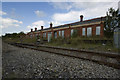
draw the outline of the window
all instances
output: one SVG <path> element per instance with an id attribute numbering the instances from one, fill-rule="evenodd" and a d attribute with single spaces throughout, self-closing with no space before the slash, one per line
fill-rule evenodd
<path id="1" fill-rule="evenodd" d="M 64 30 L 62 30 L 62 37 L 64 37 Z"/>
<path id="2" fill-rule="evenodd" d="M 59 36 L 61 36 L 61 31 L 59 31 Z"/>
<path id="3" fill-rule="evenodd" d="M 52 32 L 48 32 L 48 42 L 50 42 L 52 36 Z"/>
<path id="4" fill-rule="evenodd" d="M 92 29 L 93 28 L 89 27 L 87 29 L 87 36 L 92 36 Z"/>
<path id="5" fill-rule="evenodd" d="M 43 33 L 43 37 L 46 37 L 46 33 Z"/>
<path id="6" fill-rule="evenodd" d="M 99 26 L 97 27 L 96 28 L 96 35 L 100 35 L 100 26 Z"/>
<path id="7" fill-rule="evenodd" d="M 71 37 L 72 35 L 74 30 L 72 28 L 71 31 Z"/>
<path id="8" fill-rule="evenodd" d="M 54 32 L 54 37 L 57 38 L 57 31 Z"/>
<path id="9" fill-rule="evenodd" d="M 85 28 L 82 28 L 82 35 L 85 36 Z"/>
<path id="10" fill-rule="evenodd" d="M 32 34 L 31 33 L 30 38 L 32 38 Z"/>
<path id="11" fill-rule="evenodd" d="M 39 34 L 34 35 L 37 37 L 38 35 Z"/>

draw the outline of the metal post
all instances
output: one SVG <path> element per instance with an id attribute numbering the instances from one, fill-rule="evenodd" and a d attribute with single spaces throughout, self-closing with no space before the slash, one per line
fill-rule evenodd
<path id="1" fill-rule="evenodd" d="M 118 19 L 118 26 L 115 28 L 114 33 L 114 45 L 115 47 L 120 49 L 120 2 L 119 0 L 118 5 L 119 11 L 118 16 L 119 14 Z"/>

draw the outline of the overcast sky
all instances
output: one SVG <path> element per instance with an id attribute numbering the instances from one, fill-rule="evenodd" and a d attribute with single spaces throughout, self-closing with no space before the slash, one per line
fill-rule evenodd
<path id="1" fill-rule="evenodd" d="M 49 27 L 49 23 L 52 22 L 54 27 L 55 26 L 60 25 L 73 22 L 79 21 L 79 16 L 82 15 L 84 16 L 84 20 L 99 17 L 104 16 L 106 15 L 106 11 L 108 11 L 108 8 L 113 7 L 115 9 L 119 8 L 118 7 L 118 2 L 2 2 L 2 10 L 0 10 L 0 15 L 2 15 L 2 17 L 0 17 L 0 21 L 2 18 L 2 27 L 1 25 L 2 30 L 2 34 L 9 33 L 17 32 L 17 33 L 22 31 L 27 32 L 29 32 L 32 27 L 34 29 L 36 26 L 39 30 L 41 27 L 39 26 L 44 26 L 44 28 L 45 28 Z"/>

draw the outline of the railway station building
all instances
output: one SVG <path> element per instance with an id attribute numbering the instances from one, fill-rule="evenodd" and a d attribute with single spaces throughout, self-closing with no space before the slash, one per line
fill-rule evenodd
<path id="1" fill-rule="evenodd" d="M 62 25 L 56 26 L 53 27 L 53 25 L 51 22 L 49 28 L 45 28 L 44 30 L 44 25 L 43 27 L 42 25 L 40 30 L 37 30 L 37 28 L 35 28 L 34 32 L 32 28 L 31 31 L 27 33 L 27 37 L 33 38 L 34 37 L 40 36 L 42 38 L 46 38 L 48 41 L 49 42 L 52 37 L 56 38 L 60 36 L 64 38 L 72 37 L 70 36 L 73 34 L 74 30 L 77 30 L 78 34 L 81 38 L 83 36 L 87 37 L 94 36 L 98 36 L 103 37 L 104 35 L 104 25 L 105 17 L 100 17 L 87 20 L 83 20 L 83 15 L 80 15 L 80 20 L 76 22 Z"/>

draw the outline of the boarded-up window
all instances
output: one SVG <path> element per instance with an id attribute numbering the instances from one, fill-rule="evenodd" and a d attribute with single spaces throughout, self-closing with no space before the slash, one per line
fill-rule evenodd
<path id="1" fill-rule="evenodd" d="M 54 38 L 57 38 L 57 31 L 55 31 L 54 34 Z"/>
<path id="2" fill-rule="evenodd" d="M 85 28 L 82 28 L 82 35 L 85 36 Z"/>
<path id="3" fill-rule="evenodd" d="M 47 32 L 43 33 L 43 37 L 46 37 L 46 33 Z"/>
<path id="4" fill-rule="evenodd" d="M 31 39 L 33 35 L 31 33 L 30 37 Z"/>
<path id="5" fill-rule="evenodd" d="M 39 34 L 36 34 L 36 38 L 38 35 Z"/>
<path id="6" fill-rule="evenodd" d="M 62 37 L 64 37 L 64 30 L 62 30 Z"/>
<path id="7" fill-rule="evenodd" d="M 61 36 L 61 31 L 59 31 L 59 36 Z"/>
<path id="8" fill-rule="evenodd" d="M 50 42 L 52 36 L 52 32 L 48 32 L 48 42 Z"/>
<path id="9" fill-rule="evenodd" d="M 71 36 L 72 36 L 74 29 L 71 29 Z"/>
<path id="10" fill-rule="evenodd" d="M 100 35 L 100 26 L 97 26 L 96 29 L 96 35 Z"/>
<path id="11" fill-rule="evenodd" d="M 87 36 L 92 36 L 92 29 L 93 28 L 89 27 L 87 29 Z"/>

